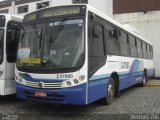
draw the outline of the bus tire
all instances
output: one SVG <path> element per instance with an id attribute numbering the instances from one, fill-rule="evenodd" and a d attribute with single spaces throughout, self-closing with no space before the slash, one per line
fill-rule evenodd
<path id="1" fill-rule="evenodd" d="M 142 82 L 138 85 L 141 87 L 144 87 L 147 82 L 147 73 L 148 72 L 144 71 L 143 78 Z"/>
<path id="2" fill-rule="evenodd" d="M 114 90 L 115 92 L 115 87 L 113 78 L 111 76 L 110 78 L 106 87 L 107 87 L 107 93 L 106 97 L 102 99 L 102 104 L 107 105 L 109 105 L 113 102 L 114 98 L 114 92 L 115 94 Z"/>

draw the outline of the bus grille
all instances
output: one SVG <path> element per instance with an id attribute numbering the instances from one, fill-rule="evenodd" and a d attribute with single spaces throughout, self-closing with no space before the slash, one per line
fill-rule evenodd
<path id="1" fill-rule="evenodd" d="M 62 88 L 62 82 L 38 82 L 28 81 L 23 79 L 23 82 L 20 84 L 22 84 L 26 86 L 38 88 L 51 88 L 58 89 Z M 18 82 L 20 83 L 21 82 L 17 81 Z"/>

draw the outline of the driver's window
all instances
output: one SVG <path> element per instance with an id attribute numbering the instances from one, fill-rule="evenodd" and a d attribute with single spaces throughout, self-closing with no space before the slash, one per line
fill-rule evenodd
<path id="1" fill-rule="evenodd" d="M 11 21 L 9 23 L 8 21 L 7 29 L 6 44 L 7 61 L 10 63 L 15 62 L 16 60 L 17 53 L 18 43 L 20 35 L 20 23 L 15 22 Z"/>
<path id="2" fill-rule="evenodd" d="M 3 48 L 4 44 L 3 46 L 4 42 L 4 30 L 1 29 L 0 32 L 0 65 L 3 61 L 3 50 L 4 46 Z"/>

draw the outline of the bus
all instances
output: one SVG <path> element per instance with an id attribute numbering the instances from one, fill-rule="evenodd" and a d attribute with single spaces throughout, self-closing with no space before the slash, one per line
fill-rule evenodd
<path id="1" fill-rule="evenodd" d="M 0 95 L 4 96 L 5 95 L 14 94 L 16 90 L 15 89 L 15 64 L 17 55 L 18 43 L 21 28 L 20 27 L 22 20 L 22 18 L 21 17 L 9 14 L 0 14 Z"/>
<path id="2" fill-rule="evenodd" d="M 18 49 L 16 65 L 16 94 L 18 98 L 36 101 L 48 102 L 56 104 L 61 104 L 84 105 L 89 104 L 95 101 L 99 100 L 104 104 L 111 104 L 116 96 L 120 96 L 120 91 L 136 84 L 144 86 L 147 81 L 154 74 L 153 55 L 153 51 L 152 44 L 135 32 L 122 25 L 111 18 L 105 15 L 96 9 L 88 5 L 70 5 L 51 7 L 36 11 L 25 15 L 22 24 L 21 32 Z"/>

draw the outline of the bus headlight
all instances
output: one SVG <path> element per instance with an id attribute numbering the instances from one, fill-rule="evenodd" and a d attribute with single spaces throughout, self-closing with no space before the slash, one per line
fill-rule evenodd
<path id="1" fill-rule="evenodd" d="M 67 86 L 71 86 L 71 82 L 69 81 L 66 82 Z"/>
<path id="2" fill-rule="evenodd" d="M 80 82 L 76 79 L 73 80 L 75 84 L 78 84 Z"/>
<path id="3" fill-rule="evenodd" d="M 79 78 L 80 81 L 83 81 L 85 79 L 85 75 L 80 75 Z"/>

